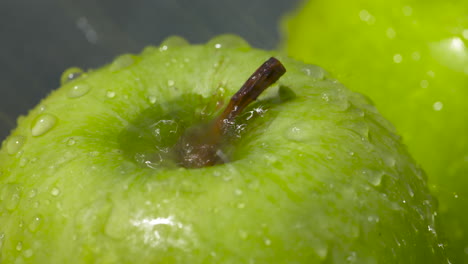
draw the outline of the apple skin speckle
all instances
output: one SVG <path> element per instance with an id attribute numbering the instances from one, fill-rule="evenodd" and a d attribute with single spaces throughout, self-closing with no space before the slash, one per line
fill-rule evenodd
<path id="1" fill-rule="evenodd" d="M 220 37 L 203 45 L 189 45 L 176 38 L 178 45 L 168 41 L 160 47 L 147 48 L 142 54 L 132 56 L 134 62 L 116 70 L 110 65 L 85 73 L 54 91 L 26 116 L 22 118 L 0 151 L 0 246 L 2 261 L 12 263 L 19 259 L 26 263 L 328 263 L 439 263 L 445 262 L 444 249 L 438 246 L 441 233 L 435 224 L 436 202 L 429 192 L 425 175 L 409 155 L 392 125 L 378 113 L 367 97 L 350 91 L 318 66 L 306 65 L 275 52 L 249 48 L 238 39 Z M 188 169 L 178 166 L 168 150 L 186 128 L 212 120 L 258 66 L 273 55 L 286 66 L 287 73 L 232 123 L 235 128 L 233 139 L 222 147 L 230 162 L 206 168 Z M 40 115 L 55 116 L 56 125 L 39 127 L 35 136 L 30 133 Z M 92 87 L 81 97 L 69 98 L 70 88 L 84 83 Z M 11 155 L 19 144 L 7 147 L 19 137 L 25 138 L 18 153 Z M 24 167 L 19 166 L 23 157 L 30 160 Z M 116 93 L 112 99 L 106 95 L 110 90 Z"/>

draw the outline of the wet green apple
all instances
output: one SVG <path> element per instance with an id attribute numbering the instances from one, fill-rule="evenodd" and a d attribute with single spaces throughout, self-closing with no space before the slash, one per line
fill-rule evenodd
<path id="1" fill-rule="evenodd" d="M 402 134 L 404 143 L 408 145 L 410 152 L 422 166 L 428 175 L 430 185 L 439 198 L 442 222 L 450 240 L 449 249 L 460 263 L 468 263 L 468 215 L 465 209 L 468 204 L 468 5 L 463 1 L 413 1 L 409 0 L 395 1 L 373 1 L 369 0 L 351 1 L 340 0 L 324 1 L 305 1 L 299 11 L 287 19 L 284 25 L 286 36 L 284 46 L 290 56 L 311 63 L 315 63 L 321 65 L 352 90 L 366 94 L 375 102 L 380 112 L 394 124 L 398 132 Z"/>
<path id="2" fill-rule="evenodd" d="M 322 68 L 301 63 L 273 51 L 252 49 L 243 39 L 228 35 L 215 38 L 203 45 L 190 45 L 180 38 L 174 37 L 137 55 L 122 55 L 106 67 L 86 72 L 74 69 L 64 72 L 62 87 L 54 91 L 26 116 L 18 119 L 18 126 L 3 143 L 0 154 L 0 250 L 2 262 L 9 263 L 448 263 L 435 224 L 436 206 L 426 184 L 426 176 L 409 155 L 391 124 L 382 117 L 365 97 L 347 89 L 337 81 L 327 76 Z M 198 142 L 207 142 L 208 158 L 195 151 Z M 243 89 L 265 89 L 269 86 L 258 98 Z M 185 161 L 201 158 L 201 167 Z"/>

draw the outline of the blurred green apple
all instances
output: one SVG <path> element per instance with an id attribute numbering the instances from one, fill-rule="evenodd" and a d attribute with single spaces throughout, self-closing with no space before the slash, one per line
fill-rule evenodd
<path id="1" fill-rule="evenodd" d="M 297 13 L 287 18 L 284 24 L 286 38 L 283 44 L 289 55 L 300 60 L 321 65 L 351 89 L 368 95 L 376 104 L 379 111 L 395 125 L 398 132 L 402 134 L 404 143 L 408 145 L 410 152 L 426 171 L 429 178 L 429 183 L 439 199 L 442 222 L 451 242 L 448 246 L 457 263 L 468 263 L 468 214 L 465 209 L 468 205 L 468 14 L 468 4 L 464 1 L 413 1 L 409 0 L 391 1 L 360 0 L 356 1 L 334 0 L 327 1 L 313 0 L 304 3 Z"/>
<path id="2" fill-rule="evenodd" d="M 328 77 L 320 67 L 300 63 L 275 52 L 252 49 L 243 39 L 228 35 L 215 38 L 204 45 L 189 45 L 182 38 L 172 37 L 157 47 L 149 47 L 139 55 L 123 55 L 103 68 L 88 72 L 72 69 L 65 72 L 62 85 L 28 114 L 18 120 L 18 126 L 3 144 L 0 153 L 0 256 L 3 263 L 415 263 L 448 263 L 435 225 L 436 205 L 426 185 L 426 177 L 408 154 L 390 123 L 381 117 L 366 98 L 347 89 L 337 81 Z M 216 155 L 222 162 L 189 169 L 178 155 L 178 146 L 190 145 L 190 131 L 201 124 L 211 124 L 210 119 L 223 122 L 222 144 L 216 145 Z M 235 118 L 220 118 L 227 108 L 235 112 L 240 104 L 226 107 L 230 97 L 248 80 L 245 87 L 259 78 L 273 82 L 264 67 L 248 78 L 270 56 L 277 57 L 288 71 L 282 78 Z M 217 135 L 210 133 L 200 139 L 208 141 Z"/>

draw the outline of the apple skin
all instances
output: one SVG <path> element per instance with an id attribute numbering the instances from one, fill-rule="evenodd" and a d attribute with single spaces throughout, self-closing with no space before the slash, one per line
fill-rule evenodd
<path id="1" fill-rule="evenodd" d="M 0 154 L 0 250 L 2 262 L 9 263 L 448 263 L 435 226 L 436 204 L 427 187 L 425 174 L 412 160 L 391 124 L 382 117 L 364 96 L 350 91 L 337 81 L 328 77 L 320 67 L 300 63 L 275 52 L 252 49 L 240 38 L 228 35 L 216 38 L 203 45 L 189 45 L 180 38 L 172 38 L 157 47 L 147 48 L 141 55 L 123 55 L 105 67 L 85 73 L 54 91 L 26 116 L 19 118 L 17 127 L 3 144 Z M 148 150 L 163 147 L 184 124 L 213 118 L 256 68 L 270 56 L 276 56 L 286 67 L 287 73 L 254 104 L 238 121 L 239 138 L 231 146 L 229 163 L 198 169 L 184 169 L 162 163 L 145 166 L 147 159 L 139 160 Z M 163 119 L 168 126 L 157 127 Z"/>
<path id="2" fill-rule="evenodd" d="M 440 201 L 441 221 L 450 242 L 448 248 L 456 263 L 468 263 L 468 215 L 465 209 L 468 204 L 468 110 L 466 102 L 468 98 L 468 7 L 464 1 L 378 1 L 370 0 L 348 1 L 342 0 L 318 1 L 305 1 L 298 11 L 287 18 L 284 24 L 285 39 L 283 45 L 289 55 L 299 60 L 321 65 L 352 90 L 366 94 L 375 102 L 383 116 L 389 119 L 403 137 L 403 142 L 408 145 L 409 151 L 428 174 L 430 186 Z"/>

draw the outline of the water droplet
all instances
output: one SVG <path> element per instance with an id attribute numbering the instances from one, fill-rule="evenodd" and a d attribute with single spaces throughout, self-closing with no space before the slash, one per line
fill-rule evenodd
<path id="1" fill-rule="evenodd" d="M 243 203 L 239 203 L 238 205 L 237 203 L 237 208 L 240 209 L 241 209 L 245 208 L 245 204 Z"/>
<path id="2" fill-rule="evenodd" d="M 29 199 L 30 198 L 34 198 L 37 194 L 37 189 L 31 189 L 28 194 Z"/>
<path id="3" fill-rule="evenodd" d="M 411 58 L 415 61 L 419 61 L 421 58 L 421 54 L 418 52 L 416 51 L 411 54 Z"/>
<path id="4" fill-rule="evenodd" d="M 76 144 L 76 142 L 74 138 L 71 138 L 67 139 L 66 143 L 68 146 L 72 146 Z"/>
<path id="5" fill-rule="evenodd" d="M 245 240 L 246 238 L 247 240 L 248 234 L 247 232 L 243 230 L 239 230 L 239 237 L 240 235 L 241 239 Z"/>
<path id="6" fill-rule="evenodd" d="M 234 191 L 235 195 L 239 196 L 243 194 L 243 191 L 239 189 L 237 189 Z"/>
<path id="7" fill-rule="evenodd" d="M 13 136 L 9 138 L 6 144 L 6 148 L 7 152 L 9 155 L 13 155 L 19 152 L 24 145 L 25 141 L 25 137 L 21 136 Z"/>
<path id="8" fill-rule="evenodd" d="M 171 87 L 175 85 L 175 81 L 173 80 L 168 80 L 167 82 L 168 86 L 170 86 Z"/>
<path id="9" fill-rule="evenodd" d="M 312 77 L 311 78 L 320 80 L 324 79 L 327 73 L 326 72 L 323 68 L 316 65 L 312 65 L 308 64 L 310 65 L 306 65 L 301 68 L 301 71 L 308 76 Z"/>
<path id="10" fill-rule="evenodd" d="M 322 93 L 321 95 L 321 99 L 326 102 L 329 102 L 330 100 L 329 95 L 326 93 Z"/>
<path id="11" fill-rule="evenodd" d="M 230 34 L 224 34 L 215 37 L 208 41 L 207 46 L 210 47 L 214 47 L 217 49 L 223 48 L 248 50 L 251 48 L 248 42 L 242 38 L 236 35 Z"/>
<path id="12" fill-rule="evenodd" d="M 122 69 L 132 65 L 135 61 L 134 55 L 128 54 L 124 54 L 122 55 L 117 57 L 112 63 L 109 67 L 110 72 L 114 72 Z"/>
<path id="13" fill-rule="evenodd" d="M 163 135 L 175 135 L 178 131 L 178 124 L 176 121 L 172 120 L 160 120 L 151 126 L 152 130 L 152 134 L 155 136 L 158 141 L 162 141 L 165 136 Z"/>
<path id="14" fill-rule="evenodd" d="M 270 239 L 266 238 L 264 239 L 264 243 L 266 246 L 270 246 L 272 242 L 271 241 Z"/>
<path id="15" fill-rule="evenodd" d="M 56 196 L 60 195 L 60 189 L 56 188 L 55 186 L 54 188 L 52 188 L 50 193 L 51 193 L 52 196 Z"/>
<path id="16" fill-rule="evenodd" d="M 83 74 L 83 70 L 79 68 L 75 67 L 73 67 L 66 70 L 62 73 L 60 81 L 62 86 L 67 83 L 78 78 Z"/>
<path id="17" fill-rule="evenodd" d="M 29 159 L 25 157 L 23 158 L 21 158 L 19 164 L 20 167 L 23 168 L 29 163 Z"/>
<path id="18" fill-rule="evenodd" d="M 441 111 L 443 108 L 443 103 L 439 101 L 435 102 L 433 105 L 433 109 L 436 111 Z"/>
<path id="19" fill-rule="evenodd" d="M 77 84 L 68 88 L 67 97 L 72 98 L 78 98 L 83 96 L 89 92 L 91 87 L 87 84 L 80 83 L 82 84 Z"/>
<path id="20" fill-rule="evenodd" d="M 401 63 L 403 58 L 402 59 L 402 55 L 400 54 L 395 54 L 393 57 L 393 61 L 396 63 Z"/>
<path id="21" fill-rule="evenodd" d="M 4 185 L 0 193 L 0 200 L 4 200 L 5 208 L 10 211 L 14 210 L 18 206 L 22 193 L 22 189 L 20 185 L 16 184 L 9 183 Z"/>
<path id="22" fill-rule="evenodd" d="M 57 121 L 56 117 L 50 114 L 43 114 L 39 116 L 38 116 L 32 126 L 31 130 L 32 136 L 36 137 L 39 136 L 43 135 L 52 129 L 55 125 Z"/>
<path id="23" fill-rule="evenodd" d="M 106 93 L 106 95 L 107 97 L 112 99 L 113 98 L 115 97 L 116 93 L 114 91 L 108 90 Z"/>
<path id="24" fill-rule="evenodd" d="M 388 38 L 393 39 L 396 37 L 396 33 L 394 29 L 390 27 L 390 29 L 389 27 L 386 31 L 386 34 Z"/>
<path id="25" fill-rule="evenodd" d="M 403 14 L 406 16 L 411 16 L 413 12 L 413 10 L 411 6 L 404 6 L 402 9 Z"/>
<path id="26" fill-rule="evenodd" d="M 375 17 L 369 13 L 370 12 L 364 9 L 359 12 L 359 17 L 362 21 L 367 23 L 370 24 L 374 24 L 375 22 Z"/>
<path id="27" fill-rule="evenodd" d="M 17 251 L 21 251 L 23 247 L 23 246 L 22 242 L 18 242 L 15 248 L 16 248 Z"/>
<path id="28" fill-rule="evenodd" d="M 367 177 L 367 178 L 370 183 L 374 186 L 378 186 L 381 184 L 383 176 L 386 174 L 380 171 L 366 171 L 366 170 L 361 173 L 368 176 Z"/>
<path id="29" fill-rule="evenodd" d="M 43 221 L 42 216 L 36 215 L 38 216 L 33 217 L 28 226 L 28 229 L 32 232 L 34 233 L 35 232 L 39 229 L 42 224 Z"/>
<path id="30" fill-rule="evenodd" d="M 420 85 L 422 88 L 427 88 L 429 84 L 430 83 L 426 80 L 421 80 Z"/>
<path id="31" fill-rule="evenodd" d="M 311 131 L 314 131 L 313 130 L 312 126 L 308 123 L 296 123 L 288 129 L 286 131 L 284 135 L 286 139 L 293 141 L 299 142 L 303 142 L 309 140 L 311 137 Z"/>
<path id="32" fill-rule="evenodd" d="M 157 100 L 157 97 L 152 95 L 150 95 L 149 97 L 148 95 L 148 100 L 151 104 L 155 104 Z"/>
<path id="33" fill-rule="evenodd" d="M 28 258 L 32 257 L 33 253 L 32 249 L 26 249 L 28 250 L 24 251 L 23 255 L 27 258 Z"/>
<path id="34" fill-rule="evenodd" d="M 2 232 L 0 232 L 0 253 L 1 251 L 2 250 L 5 238 L 5 234 Z"/>
<path id="35" fill-rule="evenodd" d="M 169 49 L 174 48 L 188 46 L 189 44 L 189 42 L 183 38 L 179 36 L 171 36 L 167 38 L 160 44 L 159 50 L 161 51 L 165 51 Z"/>

